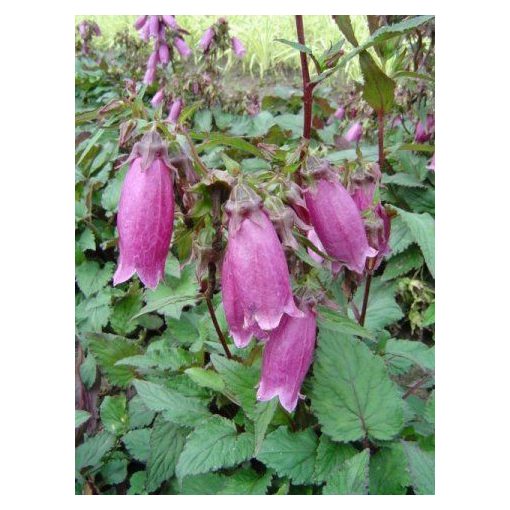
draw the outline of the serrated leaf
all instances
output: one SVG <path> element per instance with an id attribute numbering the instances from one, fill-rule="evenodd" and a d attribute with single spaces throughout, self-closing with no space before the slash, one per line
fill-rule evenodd
<path id="1" fill-rule="evenodd" d="M 400 216 L 395 217 L 391 222 L 390 245 L 391 255 L 394 256 L 402 252 L 407 248 L 413 243 L 413 238 L 409 229 L 405 223 Z"/>
<path id="2" fill-rule="evenodd" d="M 148 408 L 143 402 L 143 401 L 137 394 L 129 400 L 128 406 L 129 422 L 131 428 L 134 429 L 147 426 L 151 424 L 154 418 L 156 413 Z"/>
<path id="3" fill-rule="evenodd" d="M 102 371 L 106 376 L 111 384 L 124 388 L 127 387 L 135 375 L 134 371 L 131 367 L 123 366 L 116 366 L 116 362 L 120 359 L 137 354 L 141 351 L 140 347 L 135 343 L 131 342 L 124 338 L 113 335 L 106 334 L 100 335 L 91 334 L 90 339 L 89 348 L 95 357 Z"/>
<path id="4" fill-rule="evenodd" d="M 407 461 L 402 445 L 397 443 L 381 449 L 371 457 L 370 464 L 370 486 L 369 491 L 371 495 L 391 495 L 406 494 L 406 488 L 410 483 Z"/>
<path id="5" fill-rule="evenodd" d="M 348 444 L 333 442 L 326 434 L 322 434 L 319 440 L 319 444 L 317 450 L 317 455 L 315 463 L 314 476 L 314 480 L 317 482 L 323 482 L 330 478 L 344 463 L 348 459 L 354 456 L 358 452 L 355 448 Z"/>
<path id="6" fill-rule="evenodd" d="M 183 479 L 180 494 L 187 495 L 217 495 L 224 485 L 225 481 L 225 477 L 218 473 L 207 473 L 193 476 L 187 476 Z"/>
<path id="7" fill-rule="evenodd" d="M 229 399 L 241 406 L 249 418 L 253 420 L 254 418 L 256 399 L 256 387 L 259 377 L 259 370 L 254 367 L 248 367 L 238 362 L 216 354 L 211 354 L 211 360 L 214 367 L 225 383 L 225 389 L 223 392 Z"/>
<path id="8" fill-rule="evenodd" d="M 423 318 L 422 327 L 427 327 L 435 323 L 435 302 L 434 302 L 429 305 L 429 306 L 425 311 L 423 315 Z"/>
<path id="9" fill-rule="evenodd" d="M 261 475 L 257 474 L 254 470 L 249 468 L 247 469 L 241 469 L 238 471 L 225 478 L 225 482 L 218 494 L 233 495 L 262 495 L 266 494 L 267 488 L 271 482 L 272 476 L 272 472 L 268 470 L 265 474 Z"/>
<path id="10" fill-rule="evenodd" d="M 326 329 L 319 332 L 319 342 L 314 365 L 314 378 L 312 394 L 312 407 L 315 411 L 324 432 L 337 441 L 353 441 L 368 437 L 381 440 L 391 440 L 400 430 L 403 424 L 403 405 L 396 386 L 389 377 L 383 359 L 373 354 L 365 344 L 347 336 L 336 335 Z"/>
<path id="11" fill-rule="evenodd" d="M 127 492 L 128 495 L 137 495 L 148 494 L 145 490 L 146 477 L 146 473 L 143 469 L 142 471 L 138 471 L 134 473 L 130 478 L 130 487 Z"/>
<path id="12" fill-rule="evenodd" d="M 188 436 L 186 444 L 177 464 L 176 474 L 179 479 L 185 476 L 204 473 L 222 468 L 232 467 L 248 459 L 252 456 L 254 448 L 254 436 L 247 432 L 238 434 L 235 425 L 231 421 L 216 415 L 211 417 L 200 425 Z"/>
<path id="13" fill-rule="evenodd" d="M 86 297 L 88 297 L 105 287 L 110 280 L 113 274 L 114 265 L 110 262 L 106 263 L 102 269 L 96 261 L 86 261 L 76 268 L 76 279 L 79 287 Z"/>
<path id="14" fill-rule="evenodd" d="M 285 44 L 301 52 L 312 55 L 312 51 L 311 48 L 297 42 L 281 38 L 278 38 L 274 41 L 279 42 Z"/>
<path id="15" fill-rule="evenodd" d="M 148 492 L 152 492 L 158 488 L 163 482 L 171 478 L 174 474 L 178 459 L 184 447 L 187 430 L 172 423 L 165 422 L 161 420 L 155 424 L 150 437 L 150 453 L 147 465 L 147 473 L 146 488 Z"/>
<path id="16" fill-rule="evenodd" d="M 392 110 L 394 99 L 395 82 L 384 73 L 376 63 L 371 55 L 365 51 L 361 51 L 359 55 L 359 61 L 364 80 L 363 91 L 363 98 L 374 110 L 386 113 Z"/>
<path id="17" fill-rule="evenodd" d="M 103 456 L 111 450 L 115 443 L 115 436 L 107 432 L 102 432 L 98 434 L 86 440 L 86 441 L 76 448 L 75 455 L 75 468 L 77 472 L 84 468 L 90 466 L 94 467 L 100 463 Z"/>
<path id="18" fill-rule="evenodd" d="M 323 495 L 364 495 L 368 494 L 369 458 L 370 460 L 369 450 L 366 449 L 345 461 L 341 468 L 328 479 L 323 490 Z"/>
<path id="19" fill-rule="evenodd" d="M 190 379 L 201 387 L 210 388 L 216 391 L 222 392 L 225 388 L 225 384 L 222 379 L 220 375 L 215 372 L 211 370 L 204 369 L 200 367 L 192 367 L 185 370 L 185 372 L 190 378 Z"/>
<path id="20" fill-rule="evenodd" d="M 435 354 L 434 349 L 427 346 L 421 342 L 416 341 L 389 339 L 386 344 L 385 351 L 387 360 L 391 360 L 392 357 L 398 357 L 407 359 L 427 371 L 434 370 L 435 366 Z"/>
<path id="21" fill-rule="evenodd" d="M 360 337 L 374 340 L 374 334 L 347 317 L 340 315 L 341 314 L 323 306 L 319 306 L 319 327 L 324 328 L 343 334 L 360 336 Z"/>
<path id="22" fill-rule="evenodd" d="M 127 475 L 128 460 L 123 455 L 122 457 L 114 458 L 110 460 L 102 467 L 100 472 L 103 479 L 104 483 L 111 485 L 120 484 L 126 479 Z"/>
<path id="23" fill-rule="evenodd" d="M 296 484 L 309 483 L 312 478 L 314 470 L 317 447 L 317 437 L 314 432 L 310 429 L 294 433 L 291 433 L 286 427 L 282 426 L 267 436 L 264 441 L 260 451 L 257 455 L 257 459 L 264 463 L 276 471 L 279 476 L 288 476 Z"/>
<path id="24" fill-rule="evenodd" d="M 406 187 L 424 188 L 427 187 L 414 176 L 410 174 L 403 172 L 399 172 L 393 175 L 383 174 L 382 183 L 386 185 L 396 185 Z"/>
<path id="25" fill-rule="evenodd" d="M 95 250 L 95 238 L 93 233 L 90 229 L 86 228 L 79 237 L 77 241 L 78 245 L 84 252 L 88 250 Z"/>
<path id="26" fill-rule="evenodd" d="M 233 136 L 228 136 L 221 133 L 210 133 L 205 141 L 197 147 L 197 150 L 203 151 L 221 145 L 228 146 L 253 155 L 257 157 L 263 158 L 264 156 L 263 152 L 254 145 L 241 138 Z"/>
<path id="27" fill-rule="evenodd" d="M 106 396 L 103 400 L 100 407 L 100 417 L 105 430 L 115 435 L 121 435 L 128 429 L 129 419 L 127 411 L 127 404 L 125 396 Z"/>
<path id="28" fill-rule="evenodd" d="M 424 417 L 430 424 L 434 424 L 435 422 L 435 390 L 433 390 L 428 398 L 425 406 Z"/>
<path id="29" fill-rule="evenodd" d="M 396 290 L 396 286 L 394 282 L 383 282 L 381 278 L 377 277 L 372 279 L 366 314 L 365 324 L 365 328 L 372 330 L 378 330 L 401 319 L 404 315 L 395 298 Z M 365 283 L 363 283 L 358 289 L 353 300 L 361 311 L 363 299 Z"/>
<path id="30" fill-rule="evenodd" d="M 194 118 L 194 122 L 193 129 L 199 132 L 210 132 L 212 128 L 212 112 L 209 110 L 200 110 L 195 112 Z"/>
<path id="31" fill-rule="evenodd" d="M 254 419 L 255 452 L 255 456 L 260 451 L 267 429 L 272 420 L 278 405 L 278 400 L 276 397 L 266 402 L 257 402 L 255 406 Z"/>
<path id="32" fill-rule="evenodd" d="M 79 427 L 86 422 L 87 422 L 91 415 L 89 412 L 82 410 L 75 410 L 75 428 Z"/>
<path id="33" fill-rule="evenodd" d="M 115 331 L 119 334 L 124 335 L 131 333 L 137 328 L 137 321 L 131 319 L 142 309 L 142 296 L 140 292 L 132 292 L 134 293 L 129 293 L 115 303 L 112 315 L 111 314 L 110 322 Z"/>
<path id="34" fill-rule="evenodd" d="M 137 460 L 144 463 L 148 460 L 150 453 L 150 446 L 151 428 L 143 428 L 141 429 L 132 430 L 123 436 L 122 440 L 126 448 L 132 457 Z"/>
<path id="35" fill-rule="evenodd" d="M 94 333 L 99 333 L 108 323 L 112 311 L 111 304 L 111 292 L 106 292 L 107 288 L 104 291 L 81 302 L 75 309 L 75 316 L 78 328 L 81 332 Z"/>
<path id="36" fill-rule="evenodd" d="M 390 258 L 387 263 L 383 274 L 381 278 L 384 281 L 388 281 L 403 275 L 414 269 L 417 269 L 421 267 L 424 261 L 420 251 L 417 246 L 413 244 L 404 251 Z"/>
<path id="37" fill-rule="evenodd" d="M 174 423 L 185 426 L 197 425 L 210 415 L 203 401 L 196 398 L 187 397 L 174 390 L 151 382 L 139 380 L 132 381 L 138 394 L 148 408 L 158 412 L 162 412 L 165 419 Z"/>
<path id="38" fill-rule="evenodd" d="M 408 227 L 413 239 L 420 247 L 424 256 L 426 264 L 433 277 L 435 273 L 434 269 L 435 263 L 435 238 L 434 231 L 435 229 L 433 217 L 427 213 L 417 214 L 397 209 L 401 217 Z"/>
<path id="39" fill-rule="evenodd" d="M 87 389 L 91 389 L 95 382 L 96 378 L 97 369 L 96 362 L 93 356 L 89 354 L 84 361 L 80 366 L 80 377 L 83 383 Z"/>
<path id="40" fill-rule="evenodd" d="M 416 443 L 401 441 L 408 461 L 411 481 L 411 483 L 416 493 L 420 495 L 433 495 L 435 492 L 434 455 L 434 451 L 423 451 Z"/>

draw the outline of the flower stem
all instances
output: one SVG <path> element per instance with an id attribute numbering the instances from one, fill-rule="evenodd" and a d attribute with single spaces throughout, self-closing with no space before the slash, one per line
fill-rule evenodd
<path id="1" fill-rule="evenodd" d="M 370 289 L 372 276 L 371 272 L 368 272 L 366 279 L 364 292 L 362 308 L 361 313 L 359 319 L 359 325 L 364 326 L 366 315 L 368 303 Z"/>

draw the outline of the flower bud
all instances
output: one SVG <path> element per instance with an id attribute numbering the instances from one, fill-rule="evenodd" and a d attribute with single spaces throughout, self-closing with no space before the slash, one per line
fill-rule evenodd
<path id="1" fill-rule="evenodd" d="M 310 242 L 320 251 L 325 252 L 324 246 L 323 246 L 314 229 L 312 227 L 307 233 L 307 237 Z M 320 264 L 324 261 L 324 258 L 310 248 L 307 248 L 307 251 L 310 257 L 316 262 Z"/>
<path id="2" fill-rule="evenodd" d="M 236 37 L 232 37 L 231 42 L 234 53 L 237 57 L 242 58 L 243 58 L 246 53 L 246 50 L 244 46 L 240 40 Z"/>
<path id="3" fill-rule="evenodd" d="M 173 186 L 166 147 L 157 132 L 149 132 L 134 147 L 130 157 L 130 167 L 122 186 L 117 222 L 120 254 L 118 266 L 113 278 L 114 286 L 127 280 L 136 272 L 145 286 L 155 288 L 164 275 L 165 263 L 173 230 L 174 208 Z"/>
<path id="4" fill-rule="evenodd" d="M 156 93 L 151 100 L 151 105 L 155 108 L 161 104 L 164 99 L 164 87 L 159 90 Z"/>
<path id="5" fill-rule="evenodd" d="M 205 30 L 199 42 L 199 46 L 203 51 L 205 53 L 209 50 L 213 39 L 215 35 L 214 28 L 210 27 Z"/>
<path id="6" fill-rule="evenodd" d="M 174 37 L 174 44 L 178 51 L 181 56 L 186 59 L 187 58 L 191 55 L 191 50 L 187 44 L 184 40 L 178 37 Z"/>
<path id="7" fill-rule="evenodd" d="M 369 247 L 361 215 L 355 203 L 347 191 L 340 183 L 337 177 L 327 162 L 318 163 L 309 171 L 314 177 L 315 181 L 305 192 L 305 199 L 312 224 L 328 255 L 345 264 L 350 270 L 362 273 L 365 267 L 366 258 L 375 256 L 377 252 Z"/>
<path id="8" fill-rule="evenodd" d="M 288 269 L 283 250 L 274 228 L 267 215 L 261 208 L 261 200 L 252 189 L 243 184 L 239 184 L 232 189 L 231 197 L 224 207 L 229 216 L 227 248 L 223 264 L 222 285 L 222 297 L 227 321 L 235 344 L 239 347 L 244 347 L 249 343 L 253 335 L 260 337 L 261 330 L 267 331 L 276 328 L 284 314 L 300 318 L 304 314 L 296 308 L 292 294 Z"/>
<path id="9" fill-rule="evenodd" d="M 179 27 L 173 15 L 163 15 L 162 17 L 163 21 L 168 27 L 172 29 L 177 30 Z"/>
<path id="10" fill-rule="evenodd" d="M 352 198 L 361 212 L 373 205 L 375 193 L 381 178 L 381 172 L 378 164 L 375 163 L 367 167 L 359 166 L 353 174 L 352 174 L 348 189 Z"/>
<path id="11" fill-rule="evenodd" d="M 341 120 L 344 118 L 345 114 L 345 108 L 342 106 L 340 106 L 334 113 L 333 115 L 336 119 Z"/>
<path id="12" fill-rule="evenodd" d="M 176 124 L 181 113 L 183 106 L 183 102 L 181 98 L 177 98 L 176 100 L 171 103 L 169 110 L 169 115 L 167 119 L 167 121 L 173 124 Z"/>
<path id="13" fill-rule="evenodd" d="M 389 241 L 391 230 L 391 219 L 383 206 L 380 202 L 375 208 L 372 216 L 365 219 L 365 229 L 367 233 L 367 238 L 370 246 L 377 251 L 373 270 L 377 269 L 385 256 L 390 252 Z"/>
<path id="14" fill-rule="evenodd" d="M 164 65 L 168 64 L 170 59 L 169 48 L 167 44 L 166 43 L 162 43 L 159 47 L 158 52 L 159 61 Z"/>
<path id="15" fill-rule="evenodd" d="M 306 305 L 302 305 L 303 317 L 298 318 L 285 315 L 277 328 L 270 332 L 268 340 L 264 348 L 260 383 L 256 398 L 261 401 L 268 401 L 277 395 L 281 404 L 288 412 L 292 412 L 296 407 L 299 396 L 299 391 L 311 364 L 315 345 L 316 333 L 316 313 Z"/>
<path id="16" fill-rule="evenodd" d="M 136 20 L 134 24 L 134 26 L 136 30 L 140 30 L 145 24 L 147 20 L 148 16 L 146 15 L 142 15 L 144 16 L 139 16 Z"/>
<path id="17" fill-rule="evenodd" d="M 352 142 L 359 143 L 363 133 L 363 129 L 360 122 L 355 122 L 349 129 L 345 136 L 345 139 L 350 142 Z"/>

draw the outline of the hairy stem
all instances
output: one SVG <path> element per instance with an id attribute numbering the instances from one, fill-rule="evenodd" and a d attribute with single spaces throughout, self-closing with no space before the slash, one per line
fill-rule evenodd
<path id="1" fill-rule="evenodd" d="M 368 303 L 370 289 L 372 277 L 371 270 L 367 275 L 365 285 L 363 300 L 362 308 L 359 319 L 359 325 L 364 326 L 366 315 Z"/>

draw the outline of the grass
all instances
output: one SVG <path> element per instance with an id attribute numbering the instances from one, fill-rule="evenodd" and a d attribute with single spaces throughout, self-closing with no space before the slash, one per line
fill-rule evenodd
<path id="1" fill-rule="evenodd" d="M 278 38 L 296 40 L 294 16 L 226 16 L 230 26 L 231 34 L 239 37 L 245 45 L 247 50 L 247 56 L 242 60 L 243 71 L 262 78 L 271 71 L 299 68 L 299 55 L 297 51 L 282 43 L 274 40 Z M 305 32 L 308 46 L 318 53 L 323 51 L 336 42 L 343 38 L 338 28 L 330 16 L 304 16 Z M 76 22 L 86 19 L 91 19 L 97 22 L 102 31 L 102 37 L 96 39 L 96 44 L 107 48 L 113 41 L 115 33 L 126 28 L 136 35 L 133 25 L 136 16 L 96 16 L 76 16 Z M 179 24 L 192 34 L 186 39 L 192 48 L 196 48 L 199 40 L 204 30 L 217 20 L 217 16 L 185 16 L 177 16 Z M 365 16 L 353 16 L 353 23 L 356 34 L 361 41 L 368 36 L 368 29 Z M 357 63 L 354 59 L 349 74 L 353 77 L 358 77 Z M 227 68 L 231 66 L 234 58 L 230 55 Z"/>

